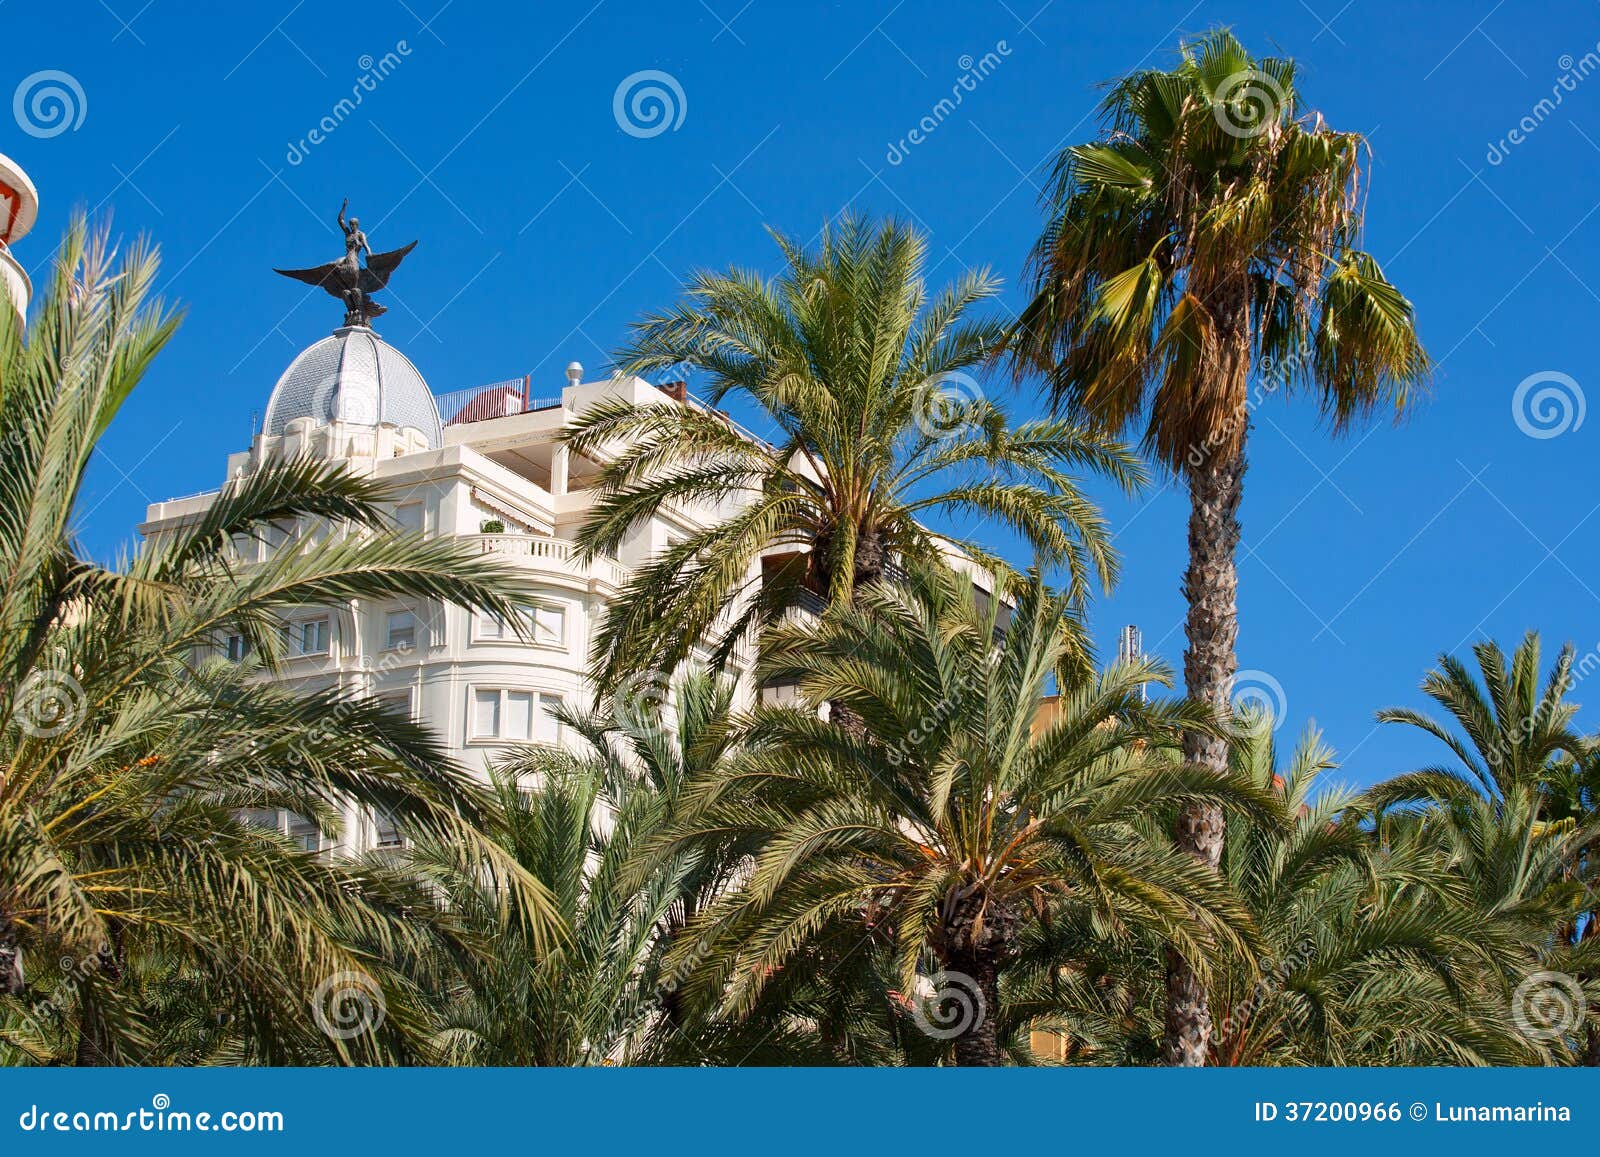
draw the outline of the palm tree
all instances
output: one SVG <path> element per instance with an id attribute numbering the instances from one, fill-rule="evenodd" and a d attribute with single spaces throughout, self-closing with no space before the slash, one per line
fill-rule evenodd
<path id="1" fill-rule="evenodd" d="M 448 544 L 388 534 L 383 491 L 324 464 L 299 461 L 270 465 L 225 487 L 202 517 L 109 569 L 81 558 L 70 535 L 70 517 L 93 446 L 173 330 L 173 321 L 149 295 L 158 267 L 153 251 L 135 244 L 118 263 L 106 238 L 77 221 L 69 231 L 29 333 L 0 316 L 0 750 L 0 993 L 22 1026 L 11 1042 L 28 1051 L 42 1039 L 26 1012 L 40 1004 L 72 1009 L 71 1049 L 79 1062 L 133 1062 L 151 1057 L 158 1035 L 142 995 L 150 970 L 205 984 L 210 1006 L 251 1029 L 252 1057 L 307 1060 L 308 1045 L 340 1059 L 386 1052 L 408 1024 L 404 992 L 388 992 L 392 1031 L 353 1041 L 308 1030 L 305 997 L 331 976 L 372 973 L 383 984 L 386 957 L 425 950 L 423 928 L 403 916 L 422 900 L 403 882 L 311 854 L 248 822 L 251 813 L 293 811 L 337 838 L 347 808 L 379 808 L 473 856 L 543 916 L 533 925 L 542 937 L 552 926 L 544 892 L 477 830 L 486 806 L 481 791 L 428 732 L 369 701 L 335 692 L 296 695 L 216 656 L 217 639 L 232 631 L 259 640 L 259 663 L 275 665 L 281 612 L 306 605 L 399 596 L 455 601 L 511 616 L 524 591 L 515 578 Z M 231 542 L 296 519 L 333 522 L 336 533 L 241 572 L 232 560 Z M 93 965 L 56 977 L 51 963 L 68 958 Z"/>
<path id="2" fill-rule="evenodd" d="M 918 1009 L 931 1036 L 950 1042 L 958 1064 L 1000 1064 L 1001 977 L 1017 955 L 1021 931 L 1064 901 L 1091 910 L 1102 928 L 1154 927 L 1199 960 L 1224 943 L 1239 947 L 1249 924 L 1211 874 L 1171 847 L 1139 838 L 1135 818 L 1152 808 L 1198 796 L 1248 800 L 1252 793 L 1208 773 L 1199 779 L 1172 759 L 1167 746 L 1179 728 L 1215 726 L 1211 710 L 1182 703 L 1144 703 L 1139 686 L 1165 677 L 1153 664 L 1127 664 L 1065 691 L 1059 716 L 1035 735 L 1036 706 L 1049 678 L 1075 646 L 1071 595 L 1050 593 L 1035 576 L 1022 588 L 1007 628 L 998 603 L 979 609 L 968 580 L 922 567 L 910 583 L 867 587 L 812 629 L 795 625 L 773 633 L 763 664 L 774 675 L 797 682 L 808 704 L 841 703 L 863 722 L 859 732 L 830 726 L 811 708 L 758 710 L 746 752 L 703 785 L 673 840 L 688 844 L 708 832 L 759 835 L 764 843 L 743 888 L 706 913 L 702 935 L 715 943 L 696 981 L 735 1014 L 752 1009 L 775 974 L 805 964 L 798 953 L 842 923 L 854 924 L 857 943 L 887 942 L 901 994 L 934 1002 Z"/>
<path id="3" fill-rule="evenodd" d="M 1184 44 L 1174 69 L 1137 71 L 1114 84 L 1103 105 L 1106 129 L 1100 140 L 1064 150 L 1045 196 L 1049 221 L 1031 256 L 1035 294 L 1008 336 L 1017 372 L 1041 371 L 1057 411 L 1113 433 L 1141 426 L 1145 448 L 1190 488 L 1185 684 L 1190 699 L 1224 708 L 1235 671 L 1238 519 L 1250 412 L 1268 393 L 1309 391 L 1336 433 L 1381 407 L 1401 410 L 1429 369 L 1414 328 L 1412 307 L 1361 248 L 1364 140 L 1359 134 L 1333 131 L 1318 115 L 1304 112 L 1292 60 L 1251 57 L 1230 33 L 1219 30 Z M 1212 1031 L 1205 993 L 1192 967 L 1176 952 L 1169 957 L 1168 1063 L 1203 1064 Z M 1224 820 L 1218 807 L 1199 803 L 1183 813 L 1173 833 L 1178 845 L 1214 869 L 1220 863 Z M 1185 737 L 1185 757 L 1221 773 L 1228 761 L 1225 739 L 1194 730 Z M 1253 365 L 1263 378 L 1254 394 L 1249 387 Z"/>
<path id="4" fill-rule="evenodd" d="M 447 1063 L 546 1065 L 600 1064 L 631 1057 L 651 1027 L 671 1044 L 682 1043 L 679 987 L 697 957 L 695 946 L 680 944 L 685 929 L 729 884 L 742 853 L 738 841 L 709 839 L 694 849 L 657 857 L 648 844 L 674 821 L 687 785 L 723 766 L 733 749 L 732 682 L 691 669 L 671 685 L 672 705 L 649 719 L 632 711 L 562 716 L 578 740 L 577 751 L 529 745 L 497 768 L 498 818 L 493 830 L 509 854 L 533 877 L 548 882 L 565 935 L 542 945 L 527 935 L 525 914 L 505 907 L 492 879 L 470 868 L 449 847 L 425 841 L 409 865 L 442 891 L 447 907 L 464 925 L 464 966 L 445 986 L 433 1042 L 436 1055 Z M 667 949 L 681 946 L 686 964 L 670 970 L 662 964 Z"/>
<path id="5" fill-rule="evenodd" d="M 1368 798 L 1322 780 L 1337 764 L 1317 733 L 1309 730 L 1284 766 L 1279 764 L 1270 728 L 1259 728 L 1235 741 L 1233 755 L 1238 772 L 1278 797 L 1280 823 L 1264 826 L 1245 816 L 1233 819 L 1222 871 L 1268 945 L 1264 969 L 1236 966 L 1220 970 L 1211 990 L 1219 1027 L 1212 1040 L 1212 1063 L 1231 1065 L 1525 1064 L 1539 1061 L 1540 1053 L 1515 1031 L 1505 1005 L 1473 980 L 1513 949 L 1487 912 L 1473 904 L 1431 843 L 1404 840 L 1390 827 L 1382 844 L 1376 842 Z"/>
<path id="6" fill-rule="evenodd" d="M 925 239 L 904 225 L 847 218 L 810 250 L 775 233 L 785 259 L 784 273 L 770 281 L 745 270 L 696 275 L 682 304 L 637 323 L 633 342 L 617 356 L 621 373 L 686 367 L 705 373 L 713 406 L 735 396 L 750 403 L 779 434 L 775 447 L 743 435 L 718 412 L 696 405 L 597 404 L 570 426 L 565 437 L 574 451 L 590 455 L 614 452 L 599 478 L 599 495 L 577 541 L 588 554 L 613 551 L 631 532 L 665 507 L 734 498 L 748 500 L 718 525 L 691 535 L 644 568 L 609 610 L 593 648 L 599 682 L 609 687 L 631 668 L 669 671 L 711 632 L 719 662 L 755 624 L 771 623 L 808 587 L 832 603 L 845 603 L 897 565 L 938 555 L 942 542 L 918 521 L 937 512 L 1009 526 L 1050 564 L 1066 563 L 1075 594 L 1113 579 L 1116 568 L 1104 520 L 1071 472 L 1101 472 L 1129 491 L 1144 480 L 1140 465 L 1122 445 L 1059 419 L 1012 425 L 969 376 L 999 345 L 1001 326 L 966 314 L 998 288 L 988 271 L 974 271 L 930 299 L 923 281 Z M 973 540 L 957 536 L 956 545 L 1000 574 L 1006 567 Z M 761 573 L 762 554 L 782 545 L 793 548 L 789 564 Z"/>
<path id="7" fill-rule="evenodd" d="M 1458 727 L 1411 709 L 1391 708 L 1378 712 L 1379 721 L 1417 727 L 1445 744 L 1457 763 L 1407 772 L 1373 789 L 1373 799 L 1383 807 L 1426 808 L 1422 824 L 1455 875 L 1470 885 L 1469 902 L 1512 930 L 1522 951 L 1508 955 L 1504 969 L 1508 987 L 1533 974 L 1566 976 L 1583 991 L 1590 1013 L 1583 1040 L 1571 1042 L 1571 1054 L 1592 1065 L 1600 1062 L 1600 940 L 1593 933 L 1595 848 L 1600 845 L 1600 814 L 1593 809 L 1592 775 L 1595 742 L 1572 729 L 1577 706 L 1565 698 L 1574 685 L 1572 645 L 1562 647 L 1547 676 L 1541 676 L 1541 644 L 1538 634 L 1529 632 L 1509 658 L 1491 639 L 1474 645 L 1479 675 L 1453 656 L 1442 655 L 1421 686 Z"/>
<path id="8" fill-rule="evenodd" d="M 1457 735 L 1448 724 L 1412 709 L 1391 708 L 1378 711 L 1378 722 L 1402 724 L 1420 729 L 1445 744 L 1459 765 L 1426 768 L 1392 780 L 1389 789 L 1396 794 L 1412 788 L 1446 799 L 1464 792 L 1502 803 L 1522 790 L 1564 811 L 1569 808 L 1550 797 L 1552 788 L 1571 779 L 1590 746 L 1571 726 L 1578 707 L 1564 698 L 1572 687 L 1574 651 L 1570 644 L 1561 649 L 1547 677 L 1541 677 L 1541 642 L 1536 632 L 1529 632 L 1509 659 L 1493 640 L 1483 640 L 1473 646 L 1482 683 L 1462 661 L 1446 653 L 1422 681 L 1421 690 L 1444 710 L 1462 732 Z"/>

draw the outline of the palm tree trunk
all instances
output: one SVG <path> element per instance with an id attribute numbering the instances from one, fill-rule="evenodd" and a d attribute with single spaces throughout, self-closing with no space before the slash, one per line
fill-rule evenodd
<path id="1" fill-rule="evenodd" d="M 114 919 L 108 922 L 109 939 L 93 974 L 79 977 L 78 1035 L 74 1063 L 75 1067 L 98 1067 L 116 1065 L 114 1037 L 108 1031 L 100 1004 L 107 990 L 121 984 L 127 973 L 127 954 L 121 922 Z"/>
<path id="2" fill-rule="evenodd" d="M 851 578 L 851 600 L 871 587 L 883 581 L 886 557 L 881 536 L 874 534 L 858 536 Z M 824 593 L 831 591 L 834 573 L 830 538 L 819 538 L 813 545 L 815 572 L 819 585 Z M 848 734 L 858 738 L 865 734 L 865 723 L 855 711 L 842 703 L 835 701 L 828 703 L 829 720 Z"/>
<path id="3" fill-rule="evenodd" d="M 1020 918 L 1009 904 L 991 899 L 981 891 L 959 897 L 950 908 L 939 937 L 941 961 L 946 973 L 936 986 L 935 999 L 941 1023 L 953 1020 L 961 1032 L 953 1038 L 957 1065 L 993 1067 L 1006 1063 L 997 1035 L 1000 1012 L 999 978 L 1002 967 L 1016 957 Z"/>
<path id="4" fill-rule="evenodd" d="M 20 995 L 24 988 L 23 955 L 18 933 L 14 925 L 8 918 L 0 917 L 0 995 Z"/>
<path id="5" fill-rule="evenodd" d="M 998 1038 L 999 991 L 998 986 L 999 969 L 996 960 L 984 956 L 952 958 L 951 969 L 972 979 L 982 997 L 982 1007 L 973 1010 L 971 1022 L 953 1042 L 957 1065 L 964 1067 L 1000 1067 L 1005 1062 Z"/>
<path id="6" fill-rule="evenodd" d="M 1241 439 L 1237 454 L 1213 453 L 1189 471 L 1191 512 L 1188 526 L 1190 561 L 1183 588 L 1188 604 L 1186 624 L 1185 683 L 1188 697 L 1226 711 L 1236 667 L 1237 607 L 1236 549 L 1241 535 L 1238 515 L 1245 462 Z M 1164 1062 L 1176 1066 L 1205 1065 L 1213 1030 L 1204 987 L 1192 965 L 1170 946 L 1167 950 Z M 1174 831 L 1174 844 L 1214 870 L 1220 868 L 1225 822 L 1220 807 L 1213 804 L 1190 804 L 1179 814 Z M 1182 743 L 1186 760 L 1224 773 L 1229 749 L 1226 739 L 1186 732 Z"/>

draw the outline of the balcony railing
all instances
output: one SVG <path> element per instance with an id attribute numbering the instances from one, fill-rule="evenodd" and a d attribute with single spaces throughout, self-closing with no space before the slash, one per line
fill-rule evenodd
<path id="1" fill-rule="evenodd" d="M 443 425 L 455 425 L 491 419 L 561 406 L 561 398 L 534 398 L 531 392 L 531 378 L 523 377 L 434 395 Z"/>
<path id="2" fill-rule="evenodd" d="M 483 553 L 535 559 L 551 564 L 553 569 L 581 571 L 585 564 L 578 560 L 575 544 L 567 540 L 531 535 L 485 534 L 475 536 Z M 600 555 L 594 557 L 587 565 L 597 578 L 617 588 L 625 586 L 631 577 L 631 570 L 619 562 L 606 556 Z"/>

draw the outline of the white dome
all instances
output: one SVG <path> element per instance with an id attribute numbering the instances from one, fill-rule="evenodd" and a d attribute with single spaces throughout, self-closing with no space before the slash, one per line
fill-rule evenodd
<path id="1" fill-rule="evenodd" d="M 299 353 L 277 382 L 266 409 L 264 433 L 282 436 L 289 422 L 307 416 L 320 426 L 336 420 L 359 425 L 409 427 L 423 431 L 430 449 L 442 446 L 442 426 L 434 397 L 414 364 L 367 327 L 344 327 Z"/>

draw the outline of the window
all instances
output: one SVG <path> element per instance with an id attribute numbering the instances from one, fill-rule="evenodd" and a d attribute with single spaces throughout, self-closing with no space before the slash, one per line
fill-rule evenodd
<path id="1" fill-rule="evenodd" d="M 784 707 L 793 707 L 800 704 L 799 684 L 795 682 L 770 682 L 761 687 L 761 702 L 765 705 Z"/>
<path id="2" fill-rule="evenodd" d="M 294 655 L 323 655 L 329 652 L 330 623 L 328 618 L 318 618 L 291 624 L 288 630 L 288 645 Z"/>
<path id="3" fill-rule="evenodd" d="M 407 840 L 401 829 L 398 821 L 393 814 L 386 809 L 379 808 L 374 810 L 374 821 L 375 843 L 378 848 L 394 848 L 403 847 L 407 844 Z"/>
<path id="4" fill-rule="evenodd" d="M 412 502 L 398 505 L 395 509 L 395 520 L 400 530 L 409 533 L 421 533 L 424 529 L 425 506 L 420 502 Z"/>
<path id="5" fill-rule="evenodd" d="M 566 607 L 555 603 L 540 603 L 523 608 L 532 643 L 542 646 L 564 648 L 566 644 Z M 508 623 L 493 615 L 478 615 L 476 622 L 476 640 L 481 641 L 516 641 L 516 633 Z"/>
<path id="6" fill-rule="evenodd" d="M 537 604 L 530 608 L 534 643 L 544 646 L 563 647 L 566 641 L 566 616 L 564 607 L 554 604 Z"/>
<path id="7" fill-rule="evenodd" d="M 417 625 L 415 612 L 408 610 L 390 611 L 386 618 L 386 649 L 410 650 L 416 646 L 417 638 Z"/>
<path id="8" fill-rule="evenodd" d="M 560 697 L 551 695 L 539 695 L 537 699 L 537 712 L 534 719 L 532 738 L 536 742 L 554 745 L 560 741 L 561 735 L 560 725 L 556 717 L 556 712 L 563 706 Z"/>
<path id="9" fill-rule="evenodd" d="M 501 733 L 500 725 L 502 693 L 494 690 L 479 690 L 474 692 L 474 704 L 472 718 L 472 734 L 474 738 L 498 738 Z"/>
<path id="10" fill-rule="evenodd" d="M 320 830 L 314 821 L 307 820 L 293 813 L 287 813 L 287 834 L 296 844 L 308 852 L 320 851 L 322 839 Z"/>
<path id="11" fill-rule="evenodd" d="M 298 846 L 308 852 L 322 851 L 322 835 L 316 823 L 286 810 L 250 808 L 237 813 L 242 822 L 253 828 L 285 834 Z"/>
<path id="12" fill-rule="evenodd" d="M 474 689 L 470 721 L 472 739 L 555 744 L 560 741 L 560 728 L 554 713 L 561 707 L 561 697 L 520 690 L 498 689 Z"/>
<path id="13" fill-rule="evenodd" d="M 382 693 L 374 696 L 384 709 L 407 718 L 412 718 L 411 705 L 411 693 L 409 689 L 404 691 Z"/>
<path id="14" fill-rule="evenodd" d="M 241 634 L 231 634 L 226 637 L 224 644 L 225 655 L 230 662 L 242 662 L 249 654 L 249 641 Z"/>
<path id="15" fill-rule="evenodd" d="M 292 547 L 300 539 L 300 529 L 298 520 L 282 523 L 273 523 L 269 525 L 264 537 L 267 557 L 272 557 L 286 547 Z"/>

